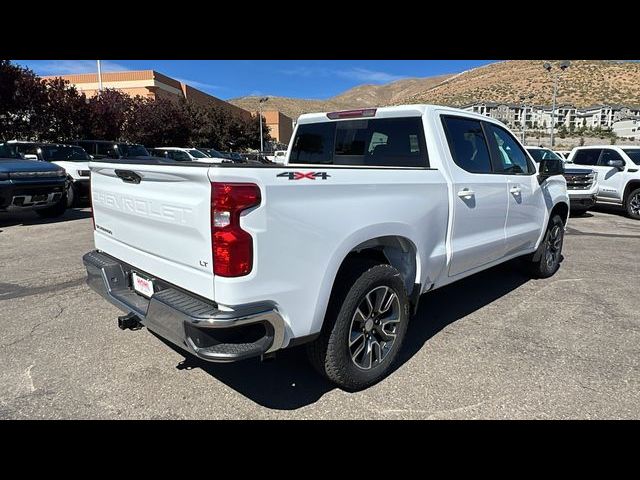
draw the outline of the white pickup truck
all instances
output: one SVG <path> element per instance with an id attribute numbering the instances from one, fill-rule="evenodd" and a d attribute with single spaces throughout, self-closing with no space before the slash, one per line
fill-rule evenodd
<path id="1" fill-rule="evenodd" d="M 206 361 L 224 362 L 271 354 L 286 347 L 307 343 L 310 360 L 320 372 L 344 389 L 364 389 L 387 375 L 402 345 L 410 316 L 420 295 L 513 258 L 523 257 L 525 266 L 537 277 L 551 277 L 559 266 L 569 206 L 562 161 L 544 160 L 537 167 L 514 136 L 496 120 L 460 110 L 424 104 L 301 115 L 284 165 L 244 166 L 240 164 L 209 165 L 195 162 L 154 162 L 150 160 L 106 159 L 90 163 L 96 250 L 84 255 L 88 285 L 128 314 L 119 317 L 120 328 L 146 328 Z"/>
<path id="2" fill-rule="evenodd" d="M 598 175 L 597 203 L 622 206 L 630 218 L 640 220 L 640 147 L 634 146 L 597 145 L 577 147 L 572 150 L 567 160 L 568 166 L 575 170 L 593 170 Z"/>

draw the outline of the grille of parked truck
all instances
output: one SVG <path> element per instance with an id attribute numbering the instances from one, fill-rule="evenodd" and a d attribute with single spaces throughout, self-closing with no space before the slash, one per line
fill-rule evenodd
<path id="1" fill-rule="evenodd" d="M 307 344 L 309 358 L 318 371 L 344 389 L 362 389 L 378 381 L 391 372 L 406 335 L 408 323 L 421 295 L 516 257 L 533 277 L 547 278 L 558 270 L 569 208 L 563 161 L 547 158 L 536 165 L 516 138 L 499 121 L 461 110 L 429 105 L 410 105 L 302 115 L 298 120 L 284 164 L 210 164 L 186 161 L 107 159 L 91 162 L 95 249 L 84 256 L 89 285 L 124 312 L 118 323 L 124 329 L 144 326 L 166 340 L 206 361 L 227 362 L 268 355 L 296 345 Z"/>

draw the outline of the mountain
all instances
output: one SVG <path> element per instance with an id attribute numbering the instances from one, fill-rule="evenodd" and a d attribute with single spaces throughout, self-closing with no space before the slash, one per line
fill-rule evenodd
<path id="1" fill-rule="evenodd" d="M 556 72 L 560 72 L 556 62 L 551 62 L 554 68 L 550 74 L 543 68 L 544 60 L 535 61 L 504 61 L 469 70 L 449 78 L 433 88 L 404 97 L 395 103 L 430 103 L 459 106 L 480 101 L 519 103 L 519 96 L 532 94 L 533 98 L 529 102 L 538 105 L 552 105 L 553 77 Z M 596 104 L 613 104 L 636 105 L 640 104 L 640 63 L 635 62 L 578 60 L 571 62 L 570 67 L 560 75 L 557 100 L 559 104 L 568 103 L 578 107 L 585 107 Z"/>
<path id="2" fill-rule="evenodd" d="M 391 105 L 404 98 L 423 92 L 449 78 L 452 75 L 443 75 L 433 77 L 404 79 L 382 85 L 361 85 L 348 90 L 339 95 L 325 100 L 313 99 L 303 99 L 284 97 L 269 96 L 269 101 L 263 105 L 263 109 L 277 110 L 294 119 L 303 113 L 341 110 L 361 107 Z M 248 96 L 229 100 L 230 103 L 250 111 L 258 111 L 258 96 Z"/>
<path id="3" fill-rule="evenodd" d="M 478 102 L 496 102 L 519 103 L 521 95 L 534 95 L 527 103 L 538 105 L 551 105 L 554 73 L 560 71 L 557 67 L 558 62 L 551 62 L 555 67 L 551 74 L 543 68 L 544 60 L 514 60 L 493 63 L 457 74 L 434 77 L 404 79 L 384 85 L 360 85 L 327 100 L 280 97 L 270 97 L 264 108 L 278 110 L 295 119 L 302 113 L 341 110 L 353 108 L 418 103 L 428 103 L 457 106 Z M 640 63 L 627 61 L 575 60 L 560 77 L 557 100 L 559 104 L 567 103 L 582 107 L 598 104 L 640 105 Z M 229 102 L 248 110 L 257 111 L 259 97 L 240 97 Z"/>

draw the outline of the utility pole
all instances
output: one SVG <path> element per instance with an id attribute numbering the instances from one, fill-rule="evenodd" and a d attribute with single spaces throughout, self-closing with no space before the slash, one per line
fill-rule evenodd
<path id="1" fill-rule="evenodd" d="M 268 101 L 268 97 L 264 97 L 259 99 L 259 114 L 260 136 L 260 156 L 262 156 L 264 150 L 263 145 L 263 140 L 262 119 L 262 104 L 267 101 Z"/>
<path id="2" fill-rule="evenodd" d="M 559 63 L 560 72 L 555 73 L 554 78 L 554 83 L 552 104 L 551 121 L 551 127 L 550 140 L 551 148 L 553 148 L 554 144 L 555 117 L 557 89 L 559 77 L 560 73 L 565 71 L 569 67 L 570 63 L 569 61 L 563 61 Z M 544 63 L 543 67 L 547 72 L 551 73 L 553 66 L 549 63 Z"/>
<path id="3" fill-rule="evenodd" d="M 521 136 L 522 138 L 522 144 L 525 145 L 526 137 L 526 121 L 527 103 L 527 99 L 532 100 L 534 96 L 533 94 L 529 94 L 528 96 L 522 95 L 520 97 L 522 104 L 521 122 L 522 132 Z"/>
<path id="4" fill-rule="evenodd" d="M 101 61 L 99 60 L 98 60 L 97 61 L 98 80 L 99 86 L 98 91 L 99 95 L 102 91 L 103 87 L 102 82 L 101 65 Z"/>

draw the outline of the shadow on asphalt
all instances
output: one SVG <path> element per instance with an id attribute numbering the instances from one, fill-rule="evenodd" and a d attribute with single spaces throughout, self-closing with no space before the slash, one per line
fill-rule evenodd
<path id="1" fill-rule="evenodd" d="M 176 366 L 179 370 L 199 368 L 258 404 L 271 409 L 292 410 L 314 403 L 326 393 L 337 387 L 319 375 L 307 361 L 304 347 L 297 347 L 279 352 L 276 359 L 264 362 L 254 359 L 228 364 L 218 364 L 205 362 L 163 340 L 166 344 L 186 358 Z M 511 261 L 424 295 L 421 299 L 417 314 L 412 318 L 396 369 L 414 356 L 428 340 L 448 326 L 525 284 L 530 278 L 521 273 L 517 261 Z"/>
<path id="2" fill-rule="evenodd" d="M 82 208 L 77 208 L 67 209 L 62 216 L 55 218 L 42 218 L 32 211 L 17 213 L 8 213 L 4 212 L 0 213 L 0 227 L 7 227 L 19 225 L 29 226 L 34 225 L 57 223 L 78 220 L 92 217 L 91 216 L 91 212 Z"/>

